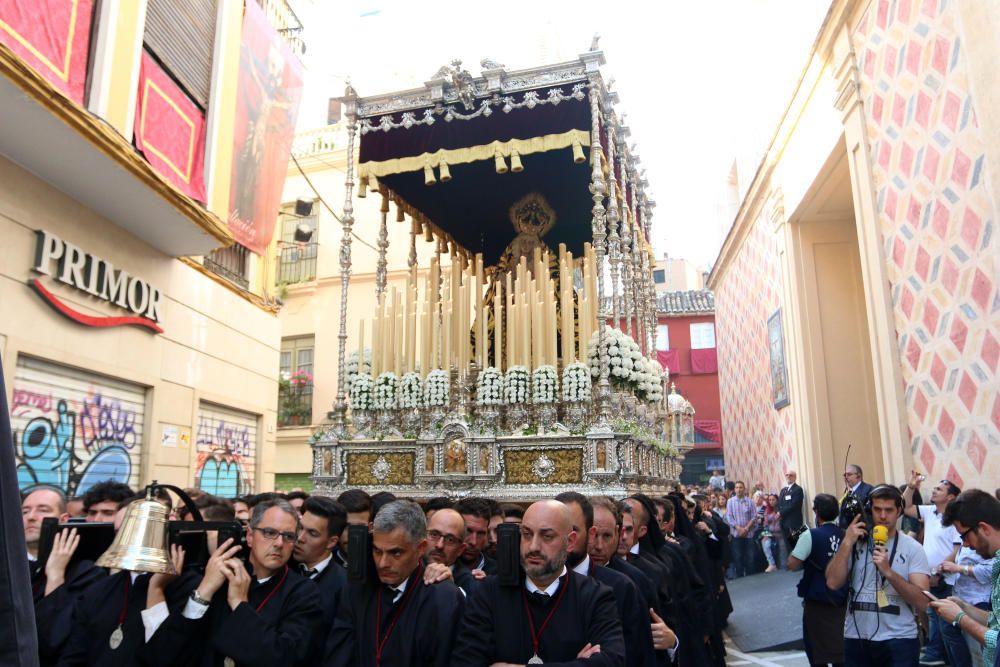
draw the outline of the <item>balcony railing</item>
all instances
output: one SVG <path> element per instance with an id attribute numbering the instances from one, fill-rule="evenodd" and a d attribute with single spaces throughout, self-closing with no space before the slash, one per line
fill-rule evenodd
<path id="1" fill-rule="evenodd" d="M 229 247 L 216 249 L 204 258 L 204 266 L 216 274 L 245 289 L 249 289 L 248 275 L 250 250 L 241 245 L 236 243 Z"/>
<path id="2" fill-rule="evenodd" d="M 299 426 L 306 426 L 312 424 L 312 407 L 313 387 L 309 385 L 300 387 L 292 386 L 279 386 L 279 406 L 277 418 L 278 427 Z"/>
<path id="3" fill-rule="evenodd" d="M 323 154 L 334 151 L 337 145 L 343 145 L 344 126 L 339 123 L 295 134 L 292 147 L 292 153 L 296 158 L 300 158 Z"/>
<path id="4" fill-rule="evenodd" d="M 302 38 L 303 26 L 301 22 L 286 0 L 256 0 L 271 23 L 286 42 L 293 53 L 301 57 L 305 51 L 305 44 Z"/>
<path id="5" fill-rule="evenodd" d="M 277 284 L 291 284 L 310 281 L 316 278 L 318 243 L 279 242 L 279 249 L 277 279 Z"/>

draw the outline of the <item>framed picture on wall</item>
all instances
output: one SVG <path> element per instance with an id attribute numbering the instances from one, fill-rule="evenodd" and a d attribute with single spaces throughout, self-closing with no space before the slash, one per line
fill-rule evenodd
<path id="1" fill-rule="evenodd" d="M 787 374 L 780 307 L 768 319 L 767 327 L 770 358 L 772 389 L 772 400 L 775 409 L 780 409 L 789 405 L 790 401 L 787 380 Z"/>

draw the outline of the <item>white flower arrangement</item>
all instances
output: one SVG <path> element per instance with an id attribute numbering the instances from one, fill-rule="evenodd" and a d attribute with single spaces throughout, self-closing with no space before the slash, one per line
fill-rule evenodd
<path id="1" fill-rule="evenodd" d="M 351 406 L 353 410 L 367 410 L 371 409 L 372 397 L 374 381 L 370 373 L 361 373 L 356 375 L 350 389 L 349 397 Z"/>
<path id="2" fill-rule="evenodd" d="M 419 373 L 415 372 L 407 372 L 402 378 L 400 385 L 399 397 L 398 402 L 400 408 L 407 409 L 418 408 L 422 404 L 423 396 L 423 382 Z"/>
<path id="3" fill-rule="evenodd" d="M 647 360 L 647 375 L 646 379 L 647 389 L 645 395 L 645 400 L 654 403 L 661 401 L 663 398 L 663 383 L 664 371 L 660 363 L 655 360 Z"/>
<path id="4" fill-rule="evenodd" d="M 428 374 L 425 380 L 423 398 L 425 407 L 447 407 L 449 400 L 449 391 L 450 381 L 448 372 L 440 369 L 435 369 Z"/>
<path id="5" fill-rule="evenodd" d="M 616 328 L 605 326 L 605 337 L 604 346 L 599 346 L 599 331 L 595 331 L 589 342 L 589 360 L 591 376 L 595 378 L 600 376 L 600 353 L 605 351 L 609 359 L 609 379 L 613 384 L 627 386 L 635 388 L 641 380 L 642 372 L 641 367 L 643 356 L 638 344 L 627 334 Z"/>
<path id="6" fill-rule="evenodd" d="M 384 372 L 377 377 L 375 381 L 374 392 L 374 408 L 378 410 L 390 410 L 397 408 L 397 392 L 399 381 L 395 373 L 391 372 Z"/>
<path id="7" fill-rule="evenodd" d="M 534 403 L 538 404 L 553 403 L 557 401 L 558 395 L 558 374 L 556 368 L 551 365 L 542 365 L 534 370 L 532 374 L 532 398 Z"/>
<path id="8" fill-rule="evenodd" d="M 371 370 L 372 352 L 370 348 L 365 348 L 363 361 L 361 361 L 361 356 L 358 349 L 348 355 L 345 368 L 346 374 L 345 379 L 348 393 L 350 393 L 355 378 L 360 374 L 370 374 Z"/>
<path id="9" fill-rule="evenodd" d="M 529 395 L 529 375 L 527 370 L 524 366 L 516 365 L 509 368 L 504 378 L 504 401 L 507 405 L 522 404 L 527 403 Z"/>
<path id="10" fill-rule="evenodd" d="M 592 383 L 589 368 L 581 362 L 574 362 L 564 368 L 562 382 L 563 401 L 572 402 L 587 402 L 591 400 L 592 394 Z"/>
<path id="11" fill-rule="evenodd" d="M 504 381 L 503 374 L 496 368 L 492 366 L 485 368 L 477 377 L 476 404 L 480 406 L 500 405 L 503 404 L 504 392 Z"/>

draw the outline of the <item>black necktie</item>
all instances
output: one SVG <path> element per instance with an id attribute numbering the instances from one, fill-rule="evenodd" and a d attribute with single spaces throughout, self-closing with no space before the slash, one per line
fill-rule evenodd
<path id="1" fill-rule="evenodd" d="M 306 566 L 308 565 L 304 564 L 300 564 L 300 570 L 301 574 L 307 578 L 312 578 L 313 575 L 317 573 L 318 570 L 315 568 L 311 569 Z"/>
<path id="2" fill-rule="evenodd" d="M 530 593 L 530 598 L 532 601 L 542 605 L 547 605 L 551 599 L 551 596 L 543 592 L 539 591 L 534 591 Z"/>

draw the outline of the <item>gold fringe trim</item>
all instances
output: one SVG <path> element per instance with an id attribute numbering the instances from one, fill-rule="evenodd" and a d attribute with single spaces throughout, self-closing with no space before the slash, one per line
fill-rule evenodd
<path id="1" fill-rule="evenodd" d="M 433 169 L 445 164 L 445 172 L 450 181 L 449 165 L 465 164 L 482 160 L 495 159 L 499 174 L 501 163 L 506 167 L 504 159 L 515 155 L 522 156 L 562 149 L 584 144 L 590 146 L 590 132 L 585 130 L 571 130 L 560 134 L 547 135 L 525 139 L 513 139 L 505 142 L 497 141 L 487 144 L 454 149 L 441 149 L 432 153 L 425 153 L 420 155 L 381 161 L 364 162 L 359 165 L 359 177 L 364 179 L 370 176 L 381 177 L 389 175 L 423 170 L 425 174 L 425 183 L 430 185 L 437 181 L 433 174 Z M 442 182 L 448 182 L 442 177 Z M 574 156 L 576 162 L 576 150 Z"/>

